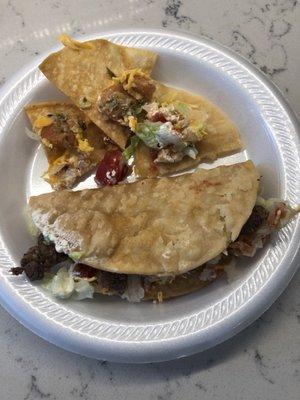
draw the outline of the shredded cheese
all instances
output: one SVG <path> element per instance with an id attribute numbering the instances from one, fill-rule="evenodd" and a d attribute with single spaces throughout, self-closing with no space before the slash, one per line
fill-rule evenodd
<path id="1" fill-rule="evenodd" d="M 137 119 L 133 116 L 129 116 L 128 119 L 128 124 L 130 129 L 134 132 L 136 131 L 137 123 Z"/>
<path id="2" fill-rule="evenodd" d="M 113 80 L 119 83 L 121 83 L 126 91 L 130 91 L 130 89 L 134 89 L 134 80 L 136 75 L 149 78 L 149 76 L 142 71 L 142 70 L 138 68 L 130 70 L 126 71 L 125 71 L 120 75 L 118 77 L 114 77 Z"/>
<path id="3" fill-rule="evenodd" d="M 82 48 L 87 49 L 92 49 L 93 47 L 91 43 L 87 42 L 80 42 L 71 38 L 71 37 L 65 34 L 61 34 L 58 39 L 65 47 L 68 47 L 74 50 L 78 50 Z"/>
<path id="4" fill-rule="evenodd" d="M 76 136 L 78 143 L 78 149 L 83 152 L 92 152 L 94 149 L 89 143 L 87 139 L 81 139 L 79 134 L 76 135 Z"/>
<path id="5" fill-rule="evenodd" d="M 47 126 L 51 125 L 53 122 L 52 118 L 51 118 L 47 116 L 39 116 L 34 122 L 33 124 L 34 128 L 40 129 Z"/>

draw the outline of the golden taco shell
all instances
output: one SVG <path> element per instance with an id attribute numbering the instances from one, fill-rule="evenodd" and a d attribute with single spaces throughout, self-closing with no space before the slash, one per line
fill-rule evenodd
<path id="1" fill-rule="evenodd" d="M 194 173 L 173 177 L 155 178 L 93 190 L 55 192 L 29 198 L 29 211 L 37 228 L 56 245 L 57 250 L 68 254 L 72 258 L 95 268 L 120 273 L 146 275 L 179 275 L 196 268 L 217 256 L 228 247 L 228 243 L 236 239 L 243 225 L 250 215 L 257 197 L 259 175 L 251 161 L 243 163 L 206 170 L 200 170 Z"/>

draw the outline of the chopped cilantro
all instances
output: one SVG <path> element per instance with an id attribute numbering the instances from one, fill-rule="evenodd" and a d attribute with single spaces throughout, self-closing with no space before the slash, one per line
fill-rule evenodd
<path id="1" fill-rule="evenodd" d="M 130 145 L 123 151 L 123 155 L 127 161 L 133 156 L 136 149 L 140 140 L 137 136 L 132 136 L 130 139 Z"/>

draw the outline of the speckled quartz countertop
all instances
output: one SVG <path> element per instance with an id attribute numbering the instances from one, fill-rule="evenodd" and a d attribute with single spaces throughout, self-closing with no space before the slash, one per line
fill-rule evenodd
<path id="1" fill-rule="evenodd" d="M 203 353 L 186 359 L 160 364 L 129 366 L 93 360 L 69 353 L 45 342 L 21 326 L 0 308 L 0 400 L 71 399 L 119 399 L 160 399 L 230 399 L 299 400 L 300 386 L 300 273 L 298 272 L 284 293 L 266 313 L 247 329 L 229 341 Z M 78 35 L 125 27 L 155 27 L 184 30 L 214 39 L 243 55 L 264 72 L 276 83 L 287 98 L 295 111 L 300 115 L 300 50 L 299 46 L 300 28 L 300 7 L 297 0 L 133 0 L 105 0 L 101 1 L 67 0 L 0 0 L 0 84 L 4 83 L 15 71 L 54 44 L 59 33 L 64 32 Z"/>

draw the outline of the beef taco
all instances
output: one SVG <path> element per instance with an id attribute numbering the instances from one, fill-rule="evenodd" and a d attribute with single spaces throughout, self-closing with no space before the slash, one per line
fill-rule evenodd
<path id="1" fill-rule="evenodd" d="M 57 261 L 58 255 L 65 255 L 70 268 L 62 268 L 46 283 L 52 292 L 61 297 L 67 297 L 81 290 L 85 293 L 99 292 L 105 294 L 117 294 L 130 300 L 151 299 L 161 300 L 191 292 L 208 284 L 223 274 L 232 256 L 253 256 L 256 250 L 262 246 L 272 231 L 280 227 L 297 212 L 283 202 L 278 200 L 266 202 L 258 198 L 259 175 L 251 161 L 244 163 L 204 170 L 175 177 L 147 179 L 130 184 L 91 190 L 55 192 L 29 198 L 29 210 L 34 224 L 42 235 L 37 246 L 29 250 L 14 273 L 24 272 L 33 279 L 40 279 Z M 47 253 L 51 254 L 49 263 Z"/>

